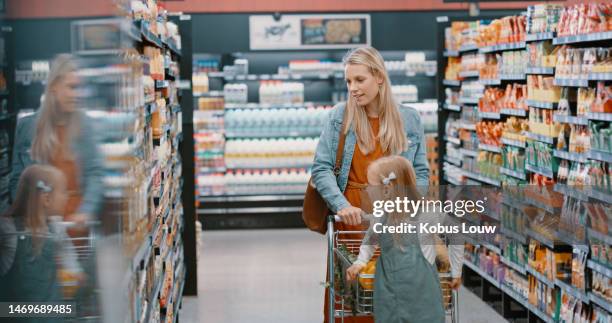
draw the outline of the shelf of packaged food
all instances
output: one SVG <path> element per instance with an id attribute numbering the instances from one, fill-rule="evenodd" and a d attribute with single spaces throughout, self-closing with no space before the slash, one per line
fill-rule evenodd
<path id="1" fill-rule="evenodd" d="M 454 144 L 459 145 L 461 144 L 461 140 L 459 138 L 450 136 L 445 136 L 444 139 L 446 141 Z"/>
<path id="2" fill-rule="evenodd" d="M 455 50 L 446 50 L 443 52 L 443 56 L 446 57 L 458 57 L 460 56 L 459 51 Z"/>
<path id="3" fill-rule="evenodd" d="M 460 148 L 460 153 L 465 156 L 476 157 L 478 157 L 479 152 L 477 150 L 473 150 L 464 148 Z"/>
<path id="4" fill-rule="evenodd" d="M 609 245 L 612 245 L 612 236 L 608 235 L 609 234 L 604 234 L 592 229 L 593 228 L 587 228 L 588 238 L 591 239 L 597 240 L 597 241 L 605 243 Z"/>
<path id="5" fill-rule="evenodd" d="M 444 160 L 449 163 L 456 166 L 461 167 L 462 161 L 459 159 L 453 157 L 445 156 L 444 155 Z"/>
<path id="6" fill-rule="evenodd" d="M 591 159 L 612 163 L 612 153 L 593 149 L 591 149 L 587 154 L 588 158 Z"/>
<path id="7" fill-rule="evenodd" d="M 526 196 L 525 200 L 528 205 L 534 206 L 551 214 L 559 214 L 560 208 L 556 208 L 552 206 L 532 198 L 530 196 Z"/>
<path id="8" fill-rule="evenodd" d="M 160 38 L 151 31 L 147 25 L 147 24 L 142 21 L 140 21 L 136 23 L 139 25 L 141 34 L 144 38 L 143 39 L 156 46 L 161 49 L 165 48 L 164 47 L 162 42 Z"/>
<path id="9" fill-rule="evenodd" d="M 500 261 L 507 266 L 516 271 L 524 275 L 528 274 L 527 273 L 525 266 L 520 265 L 502 256 L 501 258 L 500 256 Z"/>
<path id="10" fill-rule="evenodd" d="M 564 123 L 579 125 L 588 125 L 588 119 L 584 117 L 572 116 L 565 115 L 559 114 L 553 114 L 553 121 L 557 122 Z"/>
<path id="11" fill-rule="evenodd" d="M 587 158 L 588 155 L 586 154 L 571 152 L 563 151 L 555 149 L 553 153 L 554 156 L 562 159 L 574 161 L 583 163 L 586 162 Z"/>
<path id="12" fill-rule="evenodd" d="M 530 99 L 526 100 L 526 104 L 530 107 L 532 107 L 544 109 L 556 109 L 558 105 L 558 103 L 544 101 L 528 100 Z"/>
<path id="13" fill-rule="evenodd" d="M 207 92 L 193 92 L 193 96 L 194 98 L 205 97 L 224 97 L 224 95 L 223 91 L 211 91 Z"/>
<path id="14" fill-rule="evenodd" d="M 465 260 L 463 264 L 478 274 L 483 278 L 493 285 L 498 288 L 500 288 L 500 283 L 488 274 L 486 273 L 473 263 L 471 261 Z"/>
<path id="15" fill-rule="evenodd" d="M 591 72 L 593 73 L 589 73 L 588 79 L 594 81 L 608 81 L 612 80 L 612 73 L 600 72 Z"/>
<path id="16" fill-rule="evenodd" d="M 260 165 L 254 164 L 256 165 L 247 165 L 243 166 L 231 165 L 226 165 L 228 170 L 258 170 L 281 169 L 308 169 L 312 167 L 312 163 L 296 164 L 292 164 L 286 163 L 288 164 L 276 165 L 272 166 Z"/>
<path id="17" fill-rule="evenodd" d="M 500 113 L 492 112 L 479 112 L 478 115 L 481 119 L 490 119 L 497 120 L 501 119 L 501 117 Z"/>
<path id="18" fill-rule="evenodd" d="M 151 235 L 147 234 L 143 239 L 140 245 L 132 257 L 128 257 L 131 259 L 131 267 L 132 271 L 137 271 L 141 265 L 142 262 L 151 254 L 152 248 L 152 244 Z"/>
<path id="19" fill-rule="evenodd" d="M 548 279 L 545 275 L 540 273 L 533 268 L 528 265 L 525 268 L 527 272 L 528 273 L 533 276 L 538 280 L 543 283 L 552 288 L 556 287 L 555 286 L 554 282 Z"/>
<path id="20" fill-rule="evenodd" d="M 501 109 L 500 113 L 504 115 L 509 115 L 513 116 L 524 117 L 527 115 L 527 111 L 525 110 L 520 109 L 516 109 L 504 108 L 506 109 Z"/>
<path id="21" fill-rule="evenodd" d="M 279 80 L 292 80 L 296 81 L 303 80 L 327 80 L 339 78 L 343 78 L 343 73 L 327 72 L 316 74 L 253 74 L 231 75 L 225 75 L 224 73 L 214 74 L 213 75 L 209 74 L 209 77 L 222 77 L 226 81 L 230 82 L 235 81 L 256 81 Z"/>
<path id="22" fill-rule="evenodd" d="M 505 81 L 521 81 L 526 80 L 526 74 L 524 73 L 520 74 L 500 74 L 499 76 L 500 80 Z"/>
<path id="23" fill-rule="evenodd" d="M 541 234 L 530 229 L 526 228 L 525 231 L 526 233 L 529 237 L 534 239 L 548 247 L 552 249 L 554 249 L 554 240 L 552 240 L 546 237 Z"/>
<path id="24" fill-rule="evenodd" d="M 183 274 L 181 279 L 181 283 L 178 294 L 176 294 L 176 300 L 174 303 L 174 316 L 173 323 L 179 322 L 178 321 L 179 314 L 178 312 L 181 306 L 183 298 L 183 294 L 185 282 L 185 275 Z"/>
<path id="25" fill-rule="evenodd" d="M 612 302 L 611 302 L 600 296 L 591 291 L 592 292 L 588 292 L 589 299 L 590 299 L 592 303 L 594 303 L 605 310 L 609 313 L 612 313 Z"/>
<path id="26" fill-rule="evenodd" d="M 307 108 L 324 105 L 333 105 L 333 102 L 301 102 L 297 103 L 284 103 L 278 104 L 256 103 L 225 103 L 224 108 L 227 109 L 243 109 L 247 110 L 258 109 L 278 109 L 303 108 Z"/>
<path id="27" fill-rule="evenodd" d="M 263 214 L 286 213 L 302 213 L 302 206 L 299 207 L 275 207 L 253 208 L 234 208 L 230 209 L 226 208 L 212 209 L 201 209 L 197 210 L 197 215 L 211 215 L 213 214 L 218 215 L 229 214 L 227 215 L 236 214 Z"/>
<path id="28" fill-rule="evenodd" d="M 612 278 L 612 268 L 609 267 L 605 265 L 599 263 L 590 259 L 587 262 L 587 267 L 610 278 Z"/>
<path id="29" fill-rule="evenodd" d="M 554 84 L 555 86 L 574 87 L 588 87 L 588 80 L 584 79 L 573 79 L 555 78 L 554 80 Z"/>
<path id="30" fill-rule="evenodd" d="M 603 121 L 612 122 L 612 113 L 597 113 L 589 112 L 591 113 L 587 113 L 587 118 L 591 120 L 596 120 Z"/>
<path id="31" fill-rule="evenodd" d="M 526 44 L 524 41 L 522 42 L 506 43 L 488 46 L 484 47 L 480 47 L 479 50 L 480 53 L 489 53 L 501 51 L 506 51 L 511 50 L 522 49 L 526 48 Z"/>
<path id="32" fill-rule="evenodd" d="M 459 100 L 458 100 L 461 104 L 465 104 L 476 105 L 478 104 L 480 99 L 478 98 L 459 98 Z"/>
<path id="33" fill-rule="evenodd" d="M 472 51 L 476 51 L 478 50 L 478 46 L 475 44 L 471 44 L 473 45 L 464 45 L 459 48 L 459 53 L 463 53 Z"/>
<path id="34" fill-rule="evenodd" d="M 240 202 L 260 202 L 283 201 L 299 201 L 303 200 L 304 195 L 298 194 L 280 194 L 276 195 L 249 195 L 219 196 L 201 197 L 197 200 L 202 203 L 210 203 L 214 202 L 217 203 Z"/>
<path id="35" fill-rule="evenodd" d="M 219 173 L 226 172 L 228 168 L 224 167 L 198 167 L 197 170 L 196 174 L 198 175 L 202 174 Z"/>
<path id="36" fill-rule="evenodd" d="M 495 86 L 496 85 L 501 85 L 501 80 L 499 79 L 479 79 L 479 82 L 483 85 Z"/>
<path id="37" fill-rule="evenodd" d="M 508 229 L 506 229 L 502 227 L 500 230 L 500 231 L 502 234 L 503 235 L 513 239 L 523 244 L 527 244 L 527 237 L 512 230 Z"/>
<path id="38" fill-rule="evenodd" d="M 529 42 L 547 40 L 551 40 L 555 38 L 556 34 L 555 32 L 540 32 L 542 33 L 528 34 L 526 36 L 526 41 Z"/>
<path id="39" fill-rule="evenodd" d="M 459 128 L 467 130 L 475 131 L 476 129 L 476 125 L 473 123 L 464 122 L 460 122 L 459 124 Z"/>
<path id="40" fill-rule="evenodd" d="M 480 244 L 487 249 L 501 256 L 502 254 L 502 253 L 499 247 L 493 245 L 489 243 L 484 242 Z"/>
<path id="41" fill-rule="evenodd" d="M 442 83 L 446 86 L 459 86 L 461 85 L 461 81 L 457 80 L 448 80 L 444 79 Z"/>
<path id="42" fill-rule="evenodd" d="M 302 138 L 312 138 L 319 137 L 321 132 L 319 131 L 289 131 L 284 133 L 274 132 L 258 132 L 240 133 L 232 132 L 228 130 L 225 135 L 226 139 L 247 138 L 289 138 L 289 137 L 293 138 L 297 137 Z"/>
<path id="43" fill-rule="evenodd" d="M 471 71 L 462 71 L 458 73 L 459 77 L 464 78 L 470 78 L 479 77 L 479 71 L 477 70 L 473 70 Z"/>
<path id="44" fill-rule="evenodd" d="M 554 75 L 555 69 L 554 67 L 538 67 L 528 66 L 525 71 L 526 74 L 530 74 L 547 75 Z"/>
<path id="45" fill-rule="evenodd" d="M 500 173 L 503 174 L 516 178 L 523 180 L 526 180 L 526 174 L 523 172 L 515 171 L 504 167 L 500 167 Z"/>
<path id="46" fill-rule="evenodd" d="M 556 138 L 542 135 L 536 133 L 530 132 L 525 132 L 525 136 L 530 139 L 533 140 L 542 142 L 550 144 L 554 144 Z"/>
<path id="47" fill-rule="evenodd" d="M 464 175 L 469 178 L 485 183 L 495 186 L 501 186 L 501 185 L 500 181 L 484 176 L 465 170 L 461 170 L 463 175 Z"/>
<path id="48" fill-rule="evenodd" d="M 181 50 L 179 50 L 174 40 L 172 39 L 166 39 L 162 41 L 171 52 L 180 57 L 182 55 Z"/>
<path id="49" fill-rule="evenodd" d="M 479 144 L 478 147 L 479 150 L 483 150 L 495 153 L 501 153 L 501 147 L 493 145 L 483 144 Z"/>
<path id="50" fill-rule="evenodd" d="M 558 36 L 553 39 L 553 45 L 557 45 L 577 43 L 587 42 L 602 41 L 607 41 L 612 39 L 612 31 L 605 31 L 607 32 L 602 32 L 583 34 L 578 35 L 562 36 Z"/>
<path id="51" fill-rule="evenodd" d="M 445 104 L 443 105 L 444 109 L 452 111 L 456 111 L 457 112 L 461 111 L 462 108 L 461 105 L 451 104 Z"/>
<path id="52" fill-rule="evenodd" d="M 598 190 L 592 188 L 588 190 L 587 190 L 589 197 L 596 200 L 606 202 L 604 203 L 612 204 L 612 193 L 608 192 L 602 192 Z"/>
<path id="53" fill-rule="evenodd" d="M 588 201 L 588 194 L 587 194 L 582 190 L 576 189 L 564 184 L 556 183 L 554 187 L 554 191 L 583 201 Z"/>
<path id="54" fill-rule="evenodd" d="M 554 178 L 554 174 L 552 170 L 546 168 L 540 167 L 526 163 L 525 165 L 525 169 L 528 171 L 539 174 L 546 177 L 550 178 Z"/>
<path id="55" fill-rule="evenodd" d="M 514 291 L 511 287 L 501 284 L 501 289 L 504 293 L 512 298 L 517 302 L 528 310 L 533 312 L 537 315 L 547 323 L 551 322 L 552 323 L 553 321 L 543 313 L 540 311 L 536 309 L 538 312 L 534 311 L 534 310 L 533 306 L 529 303 L 527 299 L 521 296 L 518 292 Z"/>
<path id="56" fill-rule="evenodd" d="M 164 274 L 163 271 L 161 277 L 158 278 L 158 282 L 153 286 L 155 286 L 151 294 L 148 299 L 148 303 L 145 314 L 145 320 L 142 322 L 149 322 L 151 318 L 152 312 L 155 307 L 155 302 L 157 302 L 159 297 L 159 294 L 163 285 L 164 281 Z"/>
<path id="57" fill-rule="evenodd" d="M 586 243 L 585 241 L 581 241 L 577 240 L 575 236 L 572 234 L 562 229 L 560 229 L 556 232 L 556 236 L 558 240 L 566 244 L 566 245 L 571 246 L 580 250 L 586 253 L 590 252 L 589 251 L 589 247 Z"/>

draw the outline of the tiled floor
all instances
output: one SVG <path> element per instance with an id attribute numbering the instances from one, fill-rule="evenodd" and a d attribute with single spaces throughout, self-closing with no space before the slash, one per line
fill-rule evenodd
<path id="1" fill-rule="evenodd" d="M 323 236 L 301 229 L 281 230 L 217 231 L 203 231 L 203 239 L 198 268 L 198 297 L 185 297 L 179 318 L 181 322 L 222 323 L 246 322 L 253 323 L 275 323 L 279 322 L 304 323 L 322 322 L 322 309 L 324 290 L 322 283 L 325 278 L 326 242 Z M 460 322 L 471 323 L 506 322 L 496 312 L 470 292 L 463 288 L 460 292 Z"/>

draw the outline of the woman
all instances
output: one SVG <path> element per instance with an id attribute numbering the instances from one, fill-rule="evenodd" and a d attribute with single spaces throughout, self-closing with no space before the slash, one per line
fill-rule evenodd
<path id="1" fill-rule="evenodd" d="M 378 51 L 370 46 L 351 50 L 344 58 L 345 76 L 349 93 L 348 102 L 338 104 L 330 113 L 330 117 L 322 132 L 315 156 L 312 172 L 313 181 L 319 192 L 328 205 L 331 211 L 342 217 L 342 223 L 335 223 L 334 230 L 352 231 L 356 230 L 363 231 L 368 228 L 361 225 L 361 190 L 367 186 L 367 167 L 374 161 L 386 155 L 400 155 L 412 162 L 416 175 L 418 187 L 425 189 L 428 185 L 429 170 L 424 139 L 424 132 L 418 112 L 411 108 L 399 107 L 393 98 L 390 81 L 384 64 L 384 60 Z M 340 131 L 346 133 L 342 164 L 337 179 L 334 173 L 336 151 L 338 147 Z M 371 318 L 353 320 L 352 322 L 372 322 Z M 346 124 L 341 123 L 346 112 Z"/>
<path id="2" fill-rule="evenodd" d="M 52 63 L 41 107 L 35 114 L 19 119 L 16 131 L 12 162 L 12 171 L 10 184 L 12 197 L 15 197 L 18 179 L 24 169 L 34 163 L 51 165 L 59 169 L 66 177 L 69 196 L 63 214 L 65 220 L 83 224 L 89 219 L 93 219 L 99 207 L 103 193 L 102 178 L 103 170 L 98 153 L 93 122 L 77 107 L 79 79 L 76 73 L 77 68 L 74 59 L 69 55 L 63 54 L 56 57 Z"/>

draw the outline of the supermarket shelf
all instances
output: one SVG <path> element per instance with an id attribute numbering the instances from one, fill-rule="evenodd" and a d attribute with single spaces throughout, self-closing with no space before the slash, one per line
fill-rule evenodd
<path id="1" fill-rule="evenodd" d="M 544 33 L 528 34 L 526 36 L 526 41 L 528 42 L 533 41 L 550 40 L 555 38 L 555 33 L 553 32 L 542 32 Z"/>
<path id="2" fill-rule="evenodd" d="M 295 164 L 293 165 L 289 164 L 285 164 L 276 166 L 254 165 L 243 166 L 227 165 L 226 166 L 228 170 L 257 170 L 280 169 L 307 169 L 312 167 L 312 163 L 309 163 L 305 164 Z"/>
<path id="3" fill-rule="evenodd" d="M 469 268 L 478 274 L 483 278 L 493 285 L 498 288 L 502 288 L 501 287 L 500 283 L 488 274 L 486 273 L 477 266 L 471 262 L 467 260 L 466 259 L 463 263 Z"/>
<path id="4" fill-rule="evenodd" d="M 588 125 L 588 119 L 583 117 L 571 116 L 559 114 L 553 114 L 553 121 L 563 123 L 573 124 L 580 125 Z"/>
<path id="5" fill-rule="evenodd" d="M 444 57 L 458 57 L 460 56 L 459 51 L 449 50 L 445 50 L 443 54 Z"/>
<path id="6" fill-rule="evenodd" d="M 253 207 L 255 208 L 237 208 L 229 209 L 225 208 L 219 209 L 201 209 L 197 210 L 197 215 L 209 215 L 220 214 L 218 215 L 227 214 L 261 214 L 284 213 L 302 213 L 302 207 L 271 207 L 259 208 Z"/>
<path id="7" fill-rule="evenodd" d="M 587 267 L 597 272 L 605 275 L 608 277 L 612 278 L 612 269 L 607 266 L 600 264 L 597 262 L 590 259 L 587 262 Z"/>
<path id="8" fill-rule="evenodd" d="M 503 257 L 500 257 L 501 262 L 509 267 L 514 270 L 524 275 L 528 274 L 527 273 L 525 267 L 515 263 L 512 261 L 502 256 Z"/>
<path id="9" fill-rule="evenodd" d="M 517 81 L 526 80 L 526 74 L 524 73 L 522 74 L 501 74 L 500 76 L 500 80 L 513 81 Z"/>
<path id="10" fill-rule="evenodd" d="M 583 302 L 584 303 L 589 304 L 590 302 L 590 298 L 583 292 L 573 286 L 566 283 L 556 278 L 555 282 L 563 291 L 569 294 L 575 298 Z"/>
<path id="11" fill-rule="evenodd" d="M 493 245 L 488 243 L 481 243 L 482 246 L 491 251 L 501 256 L 502 254 L 502 253 L 499 247 Z"/>
<path id="12" fill-rule="evenodd" d="M 458 73 L 459 77 L 464 78 L 468 78 L 479 77 L 479 72 L 478 70 L 474 70 L 472 71 L 462 71 Z"/>
<path id="13" fill-rule="evenodd" d="M 448 182 L 454 185 L 461 186 L 459 185 L 464 185 L 465 183 L 456 179 L 452 177 L 449 177 L 445 176 L 444 179 Z"/>
<path id="14" fill-rule="evenodd" d="M 555 286 L 554 282 L 550 280 L 544 275 L 540 273 L 528 265 L 526 267 L 527 274 L 528 273 L 533 276 L 538 280 L 541 282 L 545 283 L 547 285 L 552 288 L 556 287 Z"/>
<path id="15" fill-rule="evenodd" d="M 583 201 L 588 201 L 588 194 L 587 194 L 583 191 L 576 189 L 564 184 L 556 183 L 554 187 L 554 191 Z"/>
<path id="16" fill-rule="evenodd" d="M 469 45 L 465 46 L 461 46 L 459 49 L 459 53 L 463 53 L 472 51 L 476 51 L 478 50 L 478 46 L 474 45 Z"/>
<path id="17" fill-rule="evenodd" d="M 254 133 L 256 132 L 246 133 L 238 133 L 227 131 L 225 135 L 226 139 L 245 138 L 278 138 L 297 137 L 302 138 L 306 137 L 311 138 L 320 136 L 320 131 L 312 132 L 314 131 L 292 131 L 284 133 L 274 132 L 260 132 Z"/>
<path id="18" fill-rule="evenodd" d="M 446 86 L 459 86 L 461 85 L 461 81 L 457 80 L 448 80 L 444 79 L 442 83 Z"/>
<path id="19" fill-rule="evenodd" d="M 535 306 L 531 304 L 528 303 L 528 309 L 542 320 L 547 323 L 556 323 L 556 321 L 547 314 L 542 311 Z"/>
<path id="20" fill-rule="evenodd" d="M 528 171 L 539 174 L 543 176 L 545 176 L 549 178 L 553 178 L 554 176 L 554 174 L 552 170 L 536 166 L 526 163 L 525 165 L 525 169 Z"/>
<path id="21" fill-rule="evenodd" d="M 554 75 L 555 68 L 553 67 L 527 67 L 526 70 L 526 74 L 530 74 L 547 75 Z"/>
<path id="22" fill-rule="evenodd" d="M 584 79 L 563 79 L 555 78 L 554 81 L 554 85 L 558 86 L 573 87 L 588 87 L 588 80 Z"/>
<path id="23" fill-rule="evenodd" d="M 461 148 L 460 149 L 460 153 L 463 155 L 474 157 L 478 157 L 479 153 L 478 151 L 469 149 Z"/>
<path id="24" fill-rule="evenodd" d="M 464 170 L 462 170 L 462 172 L 466 177 L 485 183 L 495 186 L 501 186 L 501 185 L 500 181 L 489 178 L 481 175 Z"/>
<path id="25" fill-rule="evenodd" d="M 526 132 L 526 137 L 533 140 L 539 141 L 550 144 L 554 144 L 555 138 L 553 137 L 544 136 L 542 135 L 530 132 Z"/>
<path id="26" fill-rule="evenodd" d="M 612 244 L 612 236 L 608 235 L 609 234 L 604 234 L 592 229 L 593 228 L 587 228 L 588 238 L 590 239 L 594 239 L 605 243 L 609 245 Z"/>
<path id="27" fill-rule="evenodd" d="M 167 48 L 171 50 L 175 55 L 180 56 L 183 54 L 181 53 L 173 39 L 167 39 L 162 42 L 167 46 Z"/>
<path id="28" fill-rule="evenodd" d="M 480 118 L 485 119 L 492 119 L 497 120 L 501 119 L 501 117 L 500 113 L 490 112 L 479 112 L 478 114 Z"/>
<path id="29" fill-rule="evenodd" d="M 607 301 L 607 300 L 600 296 L 592 292 L 589 292 L 588 295 L 592 303 L 593 303 L 604 309 L 609 313 L 612 313 L 612 302 Z"/>
<path id="30" fill-rule="evenodd" d="M 527 111 L 526 110 L 516 109 L 501 109 L 501 114 L 508 115 L 523 117 L 524 117 L 527 115 Z"/>
<path id="31" fill-rule="evenodd" d="M 479 98 L 459 98 L 459 102 L 462 104 L 478 104 L 479 102 Z"/>
<path id="32" fill-rule="evenodd" d="M 479 48 L 479 52 L 482 53 L 490 53 L 500 51 L 505 51 L 509 50 L 522 49 L 526 48 L 526 43 L 524 42 L 516 42 L 514 43 L 510 43 L 500 44 L 484 47 Z"/>
<path id="33" fill-rule="evenodd" d="M 566 36 L 557 37 L 553 39 L 553 45 L 569 44 L 574 43 L 590 42 L 599 41 L 604 41 L 612 39 L 612 31 L 608 31 L 606 32 L 602 32 L 578 35 Z"/>
<path id="34" fill-rule="evenodd" d="M 591 159 L 603 161 L 610 163 L 612 163 L 612 153 L 591 149 L 587 154 L 588 158 Z"/>
<path id="35" fill-rule="evenodd" d="M 444 139 L 446 141 L 454 144 L 459 145 L 461 144 L 461 140 L 458 138 L 457 137 L 445 136 Z"/>
<path id="36" fill-rule="evenodd" d="M 476 130 L 476 125 L 472 123 L 468 123 L 462 122 L 460 124 L 460 128 L 463 129 L 474 131 Z"/>
<path id="37" fill-rule="evenodd" d="M 574 235 L 564 230 L 559 229 L 556 233 L 556 236 L 558 240 L 568 245 L 583 251 L 583 252 L 588 253 L 589 251 L 589 246 L 584 242 L 586 241 L 580 241 L 576 239 Z"/>
<path id="38" fill-rule="evenodd" d="M 547 204 L 545 204 L 537 200 L 533 199 L 529 197 L 526 197 L 526 203 L 530 205 L 546 211 L 549 213 L 554 214 L 558 214 L 559 208 L 555 208 Z"/>
<path id="39" fill-rule="evenodd" d="M 499 85 L 501 84 L 501 80 L 499 79 L 479 79 L 479 82 L 484 85 Z"/>
<path id="40" fill-rule="evenodd" d="M 591 120 L 598 120 L 603 121 L 612 122 L 612 113 L 587 113 L 587 118 Z"/>
<path id="41" fill-rule="evenodd" d="M 217 173 L 226 172 L 228 168 L 224 167 L 198 167 L 197 170 L 196 175 L 203 174 Z"/>
<path id="42" fill-rule="evenodd" d="M 460 167 L 462 163 L 463 162 L 459 159 L 447 156 L 444 156 L 444 160 L 449 163 L 454 165 Z"/>
<path id="43" fill-rule="evenodd" d="M 211 91 L 207 92 L 194 92 L 193 95 L 194 98 L 203 97 L 224 97 L 224 95 L 223 91 Z"/>
<path id="44" fill-rule="evenodd" d="M 141 21 L 139 24 L 140 26 L 140 31 L 142 35 L 144 38 L 143 39 L 147 41 L 161 49 L 165 48 L 164 47 L 162 42 L 160 38 L 152 32 L 146 24 Z"/>
<path id="45" fill-rule="evenodd" d="M 609 204 L 612 204 L 612 194 L 607 193 L 599 191 L 594 189 L 589 189 L 588 192 L 589 197 L 590 197 L 596 200 L 602 201 Z"/>
<path id="46" fill-rule="evenodd" d="M 586 162 L 587 158 L 588 155 L 586 154 L 562 151 L 555 149 L 553 153 L 555 157 L 561 158 L 562 159 L 574 161 L 583 163 Z"/>
<path id="47" fill-rule="evenodd" d="M 304 197 L 303 194 L 286 194 L 282 195 L 236 195 L 202 197 L 198 198 L 199 203 L 209 203 L 216 202 L 214 203 L 235 202 L 258 202 L 281 201 L 302 201 Z"/>
<path id="48" fill-rule="evenodd" d="M 518 241 L 523 244 L 527 244 L 527 237 L 516 232 L 515 231 L 503 228 L 501 228 L 500 231 L 502 234 L 513 239 Z"/>
<path id="49" fill-rule="evenodd" d="M 132 271 L 137 271 L 143 261 L 145 261 L 147 257 L 151 254 L 152 246 L 152 242 L 151 235 L 147 234 L 144 238 L 140 246 L 137 250 L 134 255 L 131 259 L 131 265 Z"/>
<path id="50" fill-rule="evenodd" d="M 497 146 L 485 144 L 479 144 L 478 147 L 478 149 L 487 151 L 495 153 L 501 153 L 501 148 Z"/>
<path id="51" fill-rule="evenodd" d="M 543 244 L 552 249 L 554 249 L 554 241 L 549 239 L 545 237 L 539 233 L 527 228 L 525 230 L 528 236 L 538 241 Z"/>
<path id="52" fill-rule="evenodd" d="M 300 108 L 304 108 L 313 107 L 319 105 L 333 105 L 333 102 L 302 102 L 300 103 L 294 103 L 272 104 L 250 103 L 225 103 L 225 109 L 281 109 Z"/>
<path id="53" fill-rule="evenodd" d="M 589 80 L 598 81 L 608 81 L 612 80 L 612 73 L 608 73 L 594 72 L 595 73 L 590 73 L 588 77 Z"/>
<path id="54" fill-rule="evenodd" d="M 530 100 L 526 100 L 527 105 L 531 107 L 546 109 L 556 109 L 558 105 L 558 103 L 549 102 L 543 101 Z"/>
<path id="55" fill-rule="evenodd" d="M 516 178 L 523 180 L 526 180 L 526 174 L 523 172 L 514 171 L 510 169 L 504 167 L 500 167 L 500 173 Z"/>
<path id="56" fill-rule="evenodd" d="M 461 105 L 448 104 L 444 104 L 444 109 L 452 111 L 457 111 L 457 112 L 461 111 Z"/>

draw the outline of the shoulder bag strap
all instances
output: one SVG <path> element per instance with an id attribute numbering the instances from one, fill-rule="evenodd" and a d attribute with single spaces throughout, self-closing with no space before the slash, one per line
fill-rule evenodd
<path id="1" fill-rule="evenodd" d="M 340 173 L 342 165 L 343 152 L 345 144 L 346 134 L 344 130 L 345 127 L 347 123 L 348 110 L 348 106 L 345 106 L 345 110 L 344 111 L 342 124 L 340 128 L 338 148 L 336 154 L 336 160 L 334 170 L 334 174 L 337 178 L 338 177 Z"/>

